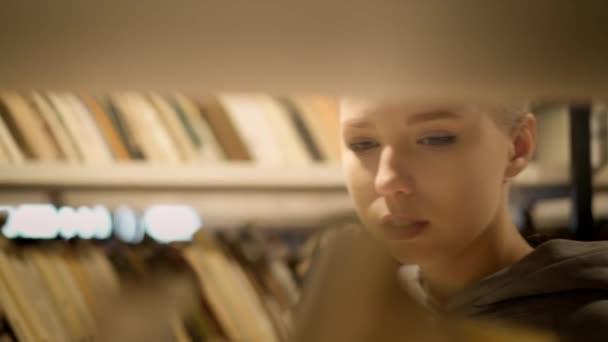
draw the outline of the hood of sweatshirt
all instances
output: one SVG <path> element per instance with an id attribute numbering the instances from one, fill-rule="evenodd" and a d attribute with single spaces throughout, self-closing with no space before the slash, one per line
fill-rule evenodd
<path id="1" fill-rule="evenodd" d="M 444 311 L 468 315 L 474 315 L 498 303 L 513 299 L 540 296 L 550 298 L 552 294 L 560 296 L 582 291 L 608 291 L 608 242 L 603 241 L 593 242 L 585 242 L 557 239 L 546 242 L 541 245 L 519 262 L 507 269 L 499 272 L 484 279 L 470 288 L 465 290 L 455 297 L 444 307 Z"/>

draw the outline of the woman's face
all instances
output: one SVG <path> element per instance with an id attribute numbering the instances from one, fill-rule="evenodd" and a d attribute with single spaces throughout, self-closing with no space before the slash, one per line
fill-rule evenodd
<path id="1" fill-rule="evenodd" d="M 372 235 L 386 244 L 392 255 L 403 263 L 422 263 L 456 256 L 485 231 L 494 224 L 505 201 L 505 182 L 512 144 L 511 140 L 482 109 L 469 106 L 410 104 L 398 101 L 381 103 L 361 100 L 343 100 L 341 107 L 341 133 L 343 145 L 343 162 L 348 188 L 361 219 Z"/>

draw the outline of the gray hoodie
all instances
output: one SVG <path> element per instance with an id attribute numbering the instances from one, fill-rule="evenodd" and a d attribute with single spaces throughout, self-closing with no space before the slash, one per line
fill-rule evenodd
<path id="1" fill-rule="evenodd" d="M 449 313 L 475 318 L 506 321 L 557 331 L 569 340 L 584 341 L 608 341 L 608 242 L 581 242 L 557 239 L 549 241 L 539 246 L 521 261 L 509 268 L 486 278 L 453 299 L 444 309 Z"/>

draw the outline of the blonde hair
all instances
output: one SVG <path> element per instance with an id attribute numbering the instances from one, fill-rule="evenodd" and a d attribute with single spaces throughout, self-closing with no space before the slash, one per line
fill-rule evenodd
<path id="1" fill-rule="evenodd" d="M 516 103 L 518 104 L 501 105 L 493 106 L 496 107 L 491 110 L 491 115 L 498 127 L 502 129 L 507 133 L 511 133 L 521 127 L 525 119 L 526 114 L 530 113 L 530 107 L 528 103 Z"/>

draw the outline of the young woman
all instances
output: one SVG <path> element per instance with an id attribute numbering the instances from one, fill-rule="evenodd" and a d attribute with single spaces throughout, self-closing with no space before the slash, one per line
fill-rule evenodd
<path id="1" fill-rule="evenodd" d="M 360 218 L 370 234 L 382 243 L 394 258 L 404 265 L 417 265 L 419 272 L 412 285 L 418 288 L 427 307 L 434 312 L 464 315 L 469 317 L 509 321 L 557 331 L 581 340 L 608 340 L 608 244 L 601 242 L 585 243 L 563 240 L 552 240 L 533 249 L 520 234 L 511 217 L 508 200 L 510 180 L 524 170 L 533 155 L 536 139 L 536 120 L 523 106 L 485 105 L 441 103 L 428 104 L 397 100 L 381 100 L 344 99 L 341 103 L 341 133 L 343 144 L 343 164 L 349 190 Z"/>

